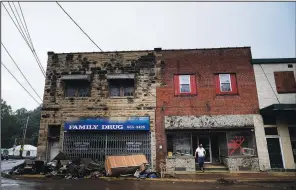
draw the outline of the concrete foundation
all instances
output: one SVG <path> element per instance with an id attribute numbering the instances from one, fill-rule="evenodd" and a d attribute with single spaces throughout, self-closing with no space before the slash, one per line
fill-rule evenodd
<path id="1" fill-rule="evenodd" d="M 190 172 L 195 172 L 195 158 L 192 156 L 170 156 L 172 157 L 167 157 L 166 162 L 166 166 L 167 172 L 183 171 Z"/>
<path id="2" fill-rule="evenodd" d="M 223 161 L 224 164 L 229 170 L 230 171 L 234 172 L 239 171 L 258 171 L 260 170 L 259 165 L 259 159 L 256 157 L 227 157 L 229 158 L 224 158 Z"/>

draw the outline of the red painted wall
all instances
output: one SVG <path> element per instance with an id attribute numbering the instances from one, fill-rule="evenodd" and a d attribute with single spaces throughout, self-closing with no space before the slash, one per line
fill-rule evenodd
<path id="1" fill-rule="evenodd" d="M 157 157 L 157 165 L 164 160 L 167 154 L 166 149 L 166 139 L 164 127 L 164 116 L 201 115 L 220 115 L 243 114 L 259 114 L 259 109 L 255 79 L 252 63 L 251 65 L 251 51 L 249 47 L 241 48 L 228 48 L 212 49 L 163 51 L 160 59 L 162 60 L 162 86 L 157 88 L 156 131 Z M 173 79 L 174 74 L 192 74 L 196 75 L 197 92 L 197 96 L 175 96 Z M 238 95 L 216 95 L 215 80 L 215 73 L 236 73 Z M 159 145 L 163 146 L 162 150 L 159 149 Z"/>

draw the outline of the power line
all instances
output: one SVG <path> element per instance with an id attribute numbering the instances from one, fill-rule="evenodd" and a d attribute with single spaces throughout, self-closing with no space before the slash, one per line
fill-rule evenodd
<path id="1" fill-rule="evenodd" d="M 275 91 L 272 86 L 271 83 L 268 78 L 261 64 L 259 64 L 268 82 L 276 98 L 279 104 L 280 102 L 275 92 Z"/>
<path id="2" fill-rule="evenodd" d="M 18 83 L 18 84 L 22 86 L 22 87 L 31 97 L 39 106 L 40 104 L 32 95 L 18 80 L 17 79 L 10 71 L 3 63 L 1 60 L 1 63 L 4 67 L 10 74 Z"/>
<path id="3" fill-rule="evenodd" d="M 22 31 L 22 29 L 19 29 L 19 28 L 12 17 L 8 10 L 4 4 L 3 2 L 2 4 L 4 7 L 10 18 L 13 22 L 15 26 L 18 30 L 21 35 L 27 44 L 33 54 L 34 57 L 41 71 L 45 78 L 45 72 L 40 61 L 40 60 L 35 51 L 36 50 L 32 48 L 29 43 Z"/>
<path id="4" fill-rule="evenodd" d="M 21 70 L 18 65 L 12 57 L 8 50 L 7 49 L 1 41 L 1 44 L 4 48 L 7 53 L 13 62 L 20 72 L 27 82 L 32 89 L 41 101 L 42 101 L 42 98 L 41 98 L 33 87 L 28 80 L 24 74 Z"/>
<path id="5" fill-rule="evenodd" d="M 65 10 L 58 2 L 56 2 L 63 11 L 66 15 L 67 13 L 67 15 L 74 23 L 78 28 L 79 26 L 79 28 L 89 39 L 100 51 L 103 51 L 90 37 L 76 22 L 74 20 Z"/>
<path id="6" fill-rule="evenodd" d="M 36 58 L 37 58 L 40 65 L 42 69 L 43 74 L 45 75 L 46 72 L 45 72 L 44 68 L 43 68 L 40 60 L 39 57 L 38 57 L 34 47 L 34 45 L 30 34 L 29 31 L 25 18 L 24 14 L 21 7 L 20 3 L 18 2 L 21 14 L 24 21 L 24 25 L 25 24 L 24 30 L 27 31 L 28 38 L 31 44 L 32 48 L 33 52 L 34 51 Z"/>
<path id="7" fill-rule="evenodd" d="M 76 22 L 75 21 L 65 10 L 58 2 L 56 2 L 58 5 L 63 11 L 74 23 L 78 28 L 79 26 L 79 28 L 89 39 L 97 48 L 103 52 L 103 51 L 90 37 Z M 149 95 L 150 93 L 151 95 L 156 97 L 156 96 L 149 92 L 148 91 Z M 143 86 L 139 86 L 141 87 L 145 88 Z"/>
<path id="8" fill-rule="evenodd" d="M 32 40 L 27 26 L 26 21 L 24 17 L 24 16 L 20 3 L 18 2 L 22 16 L 22 17 L 24 21 L 25 27 L 27 31 L 29 39 L 33 48 L 34 48 Z"/>
<path id="9" fill-rule="evenodd" d="M 33 49 L 33 46 L 31 40 L 29 39 L 29 35 L 24 25 L 18 10 L 17 9 L 13 1 L 12 4 L 17 14 L 18 18 L 19 19 L 24 32 L 25 35 L 26 33 L 26 37 L 28 41 L 29 43 L 30 41 L 30 45 L 32 46 Z"/>

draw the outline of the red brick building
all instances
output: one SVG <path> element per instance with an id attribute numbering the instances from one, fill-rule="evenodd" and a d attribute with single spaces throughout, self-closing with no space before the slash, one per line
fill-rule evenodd
<path id="1" fill-rule="evenodd" d="M 162 82 L 161 86 L 156 89 L 157 100 L 156 113 L 156 124 L 155 128 L 156 142 L 157 166 L 162 162 L 166 162 L 168 169 L 173 171 L 182 170 L 190 171 L 194 169 L 187 163 L 192 163 L 193 157 L 198 144 L 202 143 L 207 152 L 206 162 L 215 164 L 220 163 L 225 165 L 231 170 L 241 170 L 245 169 L 254 170 L 259 170 L 256 146 L 256 142 L 254 134 L 255 115 L 259 114 L 259 110 L 255 78 L 252 63 L 251 51 L 250 47 L 199 49 L 189 50 L 161 50 L 161 70 Z M 175 156 L 167 157 L 169 151 L 175 155 L 188 155 L 181 157 Z"/>

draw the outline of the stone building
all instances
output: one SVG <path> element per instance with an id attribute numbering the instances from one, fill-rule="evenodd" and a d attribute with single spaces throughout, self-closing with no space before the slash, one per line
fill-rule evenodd
<path id="1" fill-rule="evenodd" d="M 230 171 L 251 170 L 259 171 L 259 164 L 257 150 L 254 128 L 258 124 L 259 110 L 256 85 L 251 55 L 251 49 L 248 47 L 240 47 L 236 48 L 222 48 L 206 49 L 184 50 L 165 50 L 161 52 L 161 67 L 162 85 L 155 90 L 157 95 L 156 118 L 156 139 L 157 167 L 164 161 L 166 164 L 167 170 L 175 172 L 180 171 L 195 171 L 194 154 L 198 144 L 203 144 L 207 153 L 205 161 L 214 165 L 225 165 Z"/>
<path id="2" fill-rule="evenodd" d="M 105 156 L 110 154 L 145 153 L 153 166 L 156 158 L 155 143 L 155 118 L 156 96 L 156 88 L 160 83 L 160 62 L 157 61 L 158 53 L 153 51 L 139 51 L 72 53 L 60 53 L 48 52 L 48 60 L 43 104 L 39 134 L 38 147 L 38 157 L 45 160 L 51 160 L 61 150 L 67 154 L 70 158 L 83 157 L 91 158 L 99 162 L 104 162 Z"/>
<path id="3" fill-rule="evenodd" d="M 296 164 L 296 94 L 296 58 L 280 58 L 276 59 L 253 59 L 253 64 L 257 87 L 260 112 L 261 117 L 258 117 L 258 124 L 255 129 L 257 142 L 257 146 L 260 147 L 260 151 L 258 151 L 258 155 L 260 163 L 260 170 L 279 169 L 284 169 L 291 170 L 295 169 Z"/>

